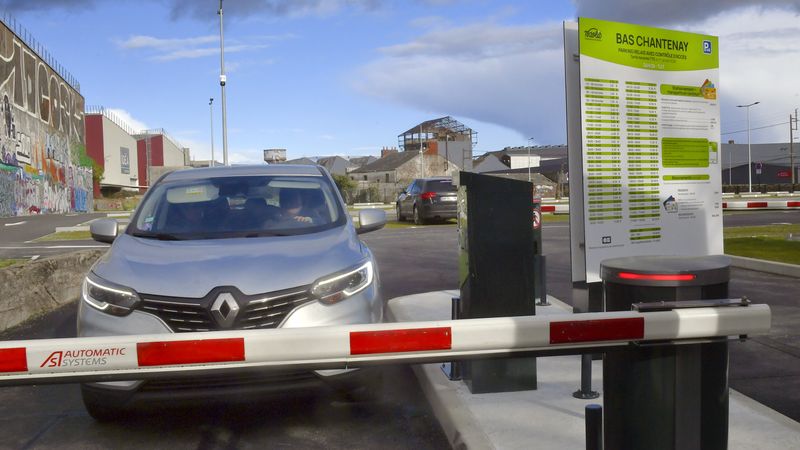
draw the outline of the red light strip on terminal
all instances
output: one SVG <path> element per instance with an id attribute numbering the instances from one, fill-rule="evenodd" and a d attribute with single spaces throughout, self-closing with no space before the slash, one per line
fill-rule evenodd
<path id="1" fill-rule="evenodd" d="M 0 349 L 0 373 L 25 372 L 28 370 L 27 363 L 26 348 L 9 348 L 7 349 Z"/>
<path id="2" fill-rule="evenodd" d="M 384 353 L 394 353 L 437 350 L 448 350 L 452 348 L 452 332 L 450 327 L 442 327 L 438 328 L 407 329 L 378 331 L 350 332 L 350 354 L 355 355 Z"/>
<path id="3" fill-rule="evenodd" d="M 747 208 L 767 208 L 769 203 L 765 202 L 747 202 Z"/>
<path id="4" fill-rule="evenodd" d="M 644 318 L 640 317 L 632 318 L 555 322 L 550 323 L 550 344 L 554 344 L 622 340 L 638 340 L 644 338 Z"/>
<path id="5" fill-rule="evenodd" d="M 690 281 L 695 279 L 697 275 L 691 274 L 644 274 L 625 272 L 620 272 L 618 275 L 619 279 L 634 280 L 668 281 Z"/>
<path id="6" fill-rule="evenodd" d="M 230 338 L 226 339 L 217 339 L 157 342 L 137 343 L 138 366 L 157 366 L 240 361 L 245 361 L 244 338 Z"/>

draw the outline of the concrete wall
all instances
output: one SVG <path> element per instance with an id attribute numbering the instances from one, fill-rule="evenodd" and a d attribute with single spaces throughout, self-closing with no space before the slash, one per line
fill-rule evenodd
<path id="1" fill-rule="evenodd" d="M 184 157 L 184 153 L 181 147 L 180 147 L 170 139 L 162 136 L 163 140 L 163 166 L 174 167 L 187 165 Z"/>
<path id="2" fill-rule="evenodd" d="M 93 263 L 107 251 L 103 250 L 86 250 L 33 261 L 20 266 L 13 266 L 0 270 L 0 331 L 16 326 L 31 318 L 44 314 L 79 298 L 83 278 Z"/>
<path id="3" fill-rule="evenodd" d="M 79 156 L 84 146 L 84 98 L 33 52 L 4 24 L 0 24 L 0 217 L 45 213 L 60 213 L 91 210 L 93 197 L 91 169 L 78 166 Z"/>

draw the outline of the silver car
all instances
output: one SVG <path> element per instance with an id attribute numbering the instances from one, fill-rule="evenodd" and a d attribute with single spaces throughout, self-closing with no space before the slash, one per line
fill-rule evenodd
<path id="1" fill-rule="evenodd" d="M 93 222 L 90 229 L 95 240 L 114 243 L 108 252 L 93 266 L 85 279 L 77 318 L 79 336 L 168 333 L 285 327 L 302 327 L 381 322 L 384 306 L 373 255 L 356 234 L 381 228 L 386 222 L 384 211 L 364 210 L 359 215 L 359 225 L 356 229 L 329 174 L 319 166 L 265 165 L 181 170 L 162 177 L 149 189 L 124 232 L 117 237 L 117 222 L 107 218 Z M 314 371 L 180 377 L 173 379 L 137 380 L 82 384 L 83 401 L 90 414 L 98 420 L 113 419 L 135 403 L 163 400 L 249 397 L 256 392 L 284 391 L 288 386 L 302 387 L 322 381 L 338 382 L 343 386 L 357 386 L 368 373 L 350 370 Z"/>

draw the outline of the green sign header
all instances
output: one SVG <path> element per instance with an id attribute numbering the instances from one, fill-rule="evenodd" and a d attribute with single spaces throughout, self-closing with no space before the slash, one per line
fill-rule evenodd
<path id="1" fill-rule="evenodd" d="M 617 64 L 649 70 L 678 71 L 717 69 L 719 65 L 718 38 L 714 36 L 697 34 L 587 18 L 579 18 L 580 54 Z"/>

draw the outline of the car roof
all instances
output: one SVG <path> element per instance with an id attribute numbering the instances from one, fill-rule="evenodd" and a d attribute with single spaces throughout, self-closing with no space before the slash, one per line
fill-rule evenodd
<path id="1" fill-rule="evenodd" d="M 170 173 L 165 176 L 163 180 L 168 181 L 202 179 L 212 177 L 249 176 L 265 175 L 276 176 L 322 176 L 322 172 L 320 166 L 308 165 L 274 164 L 263 165 L 231 166 L 220 166 L 204 168 L 194 168 L 178 170 Z"/>

